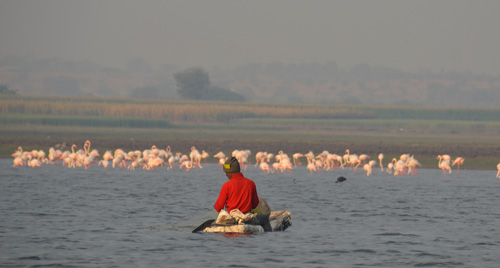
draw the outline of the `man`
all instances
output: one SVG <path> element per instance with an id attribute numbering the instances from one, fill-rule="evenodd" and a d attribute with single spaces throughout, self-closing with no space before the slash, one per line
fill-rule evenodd
<path id="1" fill-rule="evenodd" d="M 259 202 L 259 198 L 257 192 L 255 183 L 251 180 L 244 177 L 240 170 L 240 166 L 238 160 L 234 157 L 227 160 L 223 166 L 223 170 L 229 180 L 223 185 L 218 198 L 214 206 L 217 212 L 220 212 L 225 206 L 229 214 L 234 209 L 238 209 L 243 213 L 247 213 L 258 206 Z"/>
<path id="2" fill-rule="evenodd" d="M 255 183 L 251 180 L 244 177 L 240 170 L 240 166 L 238 160 L 234 157 L 227 160 L 223 166 L 223 170 L 229 180 L 223 184 L 217 200 L 214 206 L 215 210 L 220 213 L 220 216 L 224 214 L 233 217 L 240 217 L 243 222 L 262 225 L 265 231 L 270 231 L 271 227 L 269 223 L 269 216 L 270 210 L 264 200 L 266 209 L 261 209 L 257 212 L 252 210 L 256 209 L 259 204 L 259 199 Z M 223 210 L 226 206 L 227 213 Z M 260 214 L 254 214 L 251 212 L 256 212 Z M 218 217 L 218 220 L 222 217 Z"/>

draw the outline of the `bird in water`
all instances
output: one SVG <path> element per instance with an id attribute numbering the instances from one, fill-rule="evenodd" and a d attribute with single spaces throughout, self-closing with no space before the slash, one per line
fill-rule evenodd
<path id="1" fill-rule="evenodd" d="M 345 177 L 341 176 L 339 177 L 338 177 L 336 182 L 335 183 L 343 182 L 347 180 Z"/>

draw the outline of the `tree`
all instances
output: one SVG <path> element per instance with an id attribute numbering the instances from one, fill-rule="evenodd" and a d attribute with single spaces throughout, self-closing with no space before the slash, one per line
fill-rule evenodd
<path id="1" fill-rule="evenodd" d="M 10 95 L 17 94 L 17 90 L 13 90 L 9 89 L 8 85 L 2 83 L 1 85 L 0 83 L 0 94 L 8 94 Z"/>
<path id="2" fill-rule="evenodd" d="M 204 99 L 204 93 L 210 86 L 210 82 L 208 73 L 204 69 L 200 67 L 193 67 L 188 69 L 174 74 L 174 78 L 176 82 L 177 90 L 180 96 L 186 99 L 195 99 L 199 100 Z"/>
<path id="3" fill-rule="evenodd" d="M 174 74 L 174 78 L 176 82 L 177 91 L 181 97 L 186 99 L 205 100 L 239 101 L 244 101 L 245 99 L 243 96 L 235 92 L 225 89 L 217 87 L 211 87 L 208 73 L 201 67 L 193 67 Z"/>

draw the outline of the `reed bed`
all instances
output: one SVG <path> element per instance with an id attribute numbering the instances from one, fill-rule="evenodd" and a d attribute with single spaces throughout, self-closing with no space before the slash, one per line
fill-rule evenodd
<path id="1" fill-rule="evenodd" d="M 193 124 L 208 123 L 215 123 L 224 124 L 241 119 L 327 119 L 376 120 L 391 119 L 414 120 L 477 121 L 486 122 L 490 121 L 495 122 L 500 118 L 500 109 L 474 108 L 451 108 L 388 106 L 347 105 L 305 104 L 246 103 L 236 102 L 201 101 L 159 100 L 140 100 L 117 98 L 77 97 L 47 97 L 3 96 L 0 100 L 0 114 L 16 114 L 58 116 L 134 118 L 159 119 L 174 123 L 189 123 Z"/>

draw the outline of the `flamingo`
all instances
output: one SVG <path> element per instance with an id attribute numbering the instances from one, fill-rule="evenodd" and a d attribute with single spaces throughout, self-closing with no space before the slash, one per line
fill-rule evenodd
<path id="1" fill-rule="evenodd" d="M 283 159 L 281 163 L 280 162 L 281 167 L 286 174 L 287 170 L 288 172 L 293 173 L 292 171 L 293 167 L 292 163 L 288 158 L 284 158 L 286 159 Z"/>
<path id="2" fill-rule="evenodd" d="M 457 165 L 457 174 L 459 174 L 459 170 L 461 165 L 463 164 L 464 160 L 464 158 L 460 157 L 458 157 L 453 161 L 452 166 Z"/>
<path id="3" fill-rule="evenodd" d="M 317 171 L 316 166 L 313 161 L 309 161 L 307 165 L 307 168 L 310 172 L 312 174 Z"/>
<path id="4" fill-rule="evenodd" d="M 357 154 L 350 154 L 349 157 L 348 162 L 350 166 L 353 170 L 354 173 L 356 173 L 357 169 L 361 162 L 360 162 Z"/>
<path id="5" fill-rule="evenodd" d="M 109 161 L 104 159 L 102 161 L 101 159 L 98 163 L 98 166 L 102 166 L 101 165 L 105 168 L 108 168 L 109 164 Z"/>
<path id="6" fill-rule="evenodd" d="M 273 172 L 273 173 L 275 172 L 277 173 L 282 171 L 282 169 L 279 162 L 276 162 L 272 164 Z"/>
<path id="7" fill-rule="evenodd" d="M 188 161 L 183 161 L 180 165 L 181 170 L 183 167 L 187 173 L 188 172 L 189 172 L 190 169 L 194 167 L 193 166 L 192 162 Z"/>
<path id="8" fill-rule="evenodd" d="M 52 146 L 51 148 L 50 146 L 48 156 L 49 164 L 50 162 L 53 166 L 54 164 L 56 159 L 55 150 Z"/>
<path id="9" fill-rule="evenodd" d="M 443 155 L 438 155 L 437 158 L 439 161 L 437 166 L 443 170 L 443 177 L 446 177 L 446 170 L 449 170 L 450 175 L 451 173 L 451 169 L 449 160 L 449 156 L 444 158 L 447 158 L 447 160 L 443 159 Z"/>
<path id="10" fill-rule="evenodd" d="M 135 167 L 136 169 L 139 165 L 139 162 L 136 160 L 133 161 L 128 165 L 127 170 L 135 170 Z"/>
<path id="11" fill-rule="evenodd" d="M 43 163 L 43 162 L 47 162 L 46 159 L 46 155 L 44 151 L 43 150 L 39 150 L 38 153 L 38 157 L 37 157 L 39 161 Z"/>
<path id="12" fill-rule="evenodd" d="M 206 160 L 209 156 L 208 152 L 207 152 L 204 150 L 202 150 L 201 155 L 201 159 L 205 159 L 205 163 L 206 161 Z"/>
<path id="13" fill-rule="evenodd" d="M 225 162 L 226 161 L 226 157 L 225 154 L 221 151 L 219 152 L 212 157 L 216 158 L 220 159 L 219 160 L 218 164 L 220 168 Z"/>
<path id="14" fill-rule="evenodd" d="M 314 165 L 315 165 L 319 175 L 320 173 L 321 175 L 321 169 L 324 168 L 323 162 L 319 159 L 317 159 L 314 161 Z"/>
<path id="15" fill-rule="evenodd" d="M 396 160 L 398 159 L 394 158 L 393 157 L 392 162 L 394 162 L 394 176 L 406 175 L 406 169 L 407 165 L 402 159 Z"/>
<path id="16" fill-rule="evenodd" d="M 41 163 L 37 158 L 33 158 L 30 162 L 29 160 L 28 166 L 33 167 L 40 167 L 41 165 Z"/>
<path id="17" fill-rule="evenodd" d="M 12 155 L 12 157 L 21 157 L 23 154 L 23 150 L 22 146 L 18 146 L 17 151 L 15 151 Z"/>
<path id="18" fill-rule="evenodd" d="M 497 170 L 498 170 L 496 177 L 496 178 L 500 178 L 500 162 L 497 166 Z"/>
<path id="19" fill-rule="evenodd" d="M 342 168 L 343 169 L 344 167 L 342 159 L 343 158 L 339 155 L 335 154 L 331 154 L 326 158 L 329 159 L 331 161 L 332 167 Z"/>
<path id="20" fill-rule="evenodd" d="M 269 163 L 271 163 L 271 161 L 274 157 L 274 154 L 270 153 L 269 154 L 268 152 L 266 161 Z"/>
<path id="21" fill-rule="evenodd" d="M 256 162 L 255 167 L 257 167 L 261 162 L 265 160 L 267 156 L 267 152 L 263 152 L 259 151 L 260 152 L 257 152 L 255 156 Z"/>
<path id="22" fill-rule="evenodd" d="M 309 164 L 310 161 L 313 161 L 314 157 L 315 157 L 312 151 L 309 151 L 308 153 L 304 155 L 306 158 Z"/>
<path id="23" fill-rule="evenodd" d="M 24 164 L 23 159 L 19 156 L 17 157 L 15 157 L 13 161 L 13 167 L 23 166 Z M 500 164 L 499 165 L 500 167 Z"/>
<path id="24" fill-rule="evenodd" d="M 374 160 L 370 160 L 369 162 L 363 165 L 363 170 L 367 172 L 367 176 L 370 176 L 373 172 L 373 168 L 376 164 L 376 161 Z"/>
<path id="25" fill-rule="evenodd" d="M 71 153 L 69 153 L 66 159 L 69 159 L 64 162 L 68 165 L 66 166 L 72 168 L 76 167 L 76 162 L 78 157 L 77 152 L 76 154 L 74 150 L 78 147 L 76 146 L 78 145 L 74 144 L 71 147 Z"/>
<path id="26" fill-rule="evenodd" d="M 371 167 L 373 169 L 377 163 L 378 162 L 374 160 L 370 160 L 368 163 Z"/>
<path id="27" fill-rule="evenodd" d="M 386 174 L 392 175 L 392 172 L 394 167 L 394 163 L 392 162 L 391 162 L 387 164 Z"/>
<path id="28" fill-rule="evenodd" d="M 97 150 L 93 149 L 93 150 L 89 152 L 87 158 L 86 156 L 83 162 L 83 166 L 84 164 L 85 169 L 87 169 L 93 164 L 97 161 L 95 159 L 98 155 L 99 157 L 99 154 Z"/>
<path id="29" fill-rule="evenodd" d="M 446 161 L 450 162 L 451 160 L 451 159 L 450 155 L 444 154 L 443 155 L 439 155 L 438 154 L 437 159 L 443 159 L 441 160 Z"/>
<path id="30" fill-rule="evenodd" d="M 299 159 L 299 158 L 305 156 L 301 153 L 296 153 L 292 155 L 293 159 L 293 162 L 295 166 L 297 166 L 301 165 L 301 163 Z"/>
<path id="31" fill-rule="evenodd" d="M 421 165 L 418 160 L 411 156 L 407 164 L 409 168 L 408 167 L 409 171 L 407 172 L 412 174 L 410 175 L 416 175 L 418 174 L 417 170 L 417 166 L 420 167 L 421 167 Z"/>
<path id="32" fill-rule="evenodd" d="M 366 162 L 369 157 L 370 159 L 370 156 L 366 154 L 361 154 L 361 156 L 360 154 L 358 158 L 360 162 L 360 163 L 364 165 Z"/>
<path id="33" fill-rule="evenodd" d="M 400 160 L 405 161 L 403 162 L 407 163 L 410 157 L 410 154 L 403 154 L 400 156 Z"/>
<path id="34" fill-rule="evenodd" d="M 271 170 L 268 164 L 266 163 L 268 162 L 263 162 L 265 161 L 261 162 L 259 166 L 262 171 L 264 171 L 264 173 L 269 174 L 270 174 Z"/>
<path id="35" fill-rule="evenodd" d="M 84 143 L 83 147 L 84 149 L 85 154 L 88 156 L 90 152 L 91 142 L 88 140 L 87 139 Z"/>
<path id="36" fill-rule="evenodd" d="M 364 166 L 363 164 L 363 170 L 366 171 L 366 175 L 369 176 L 370 176 L 372 172 L 372 168 L 369 164 L 365 164 Z"/>
<path id="37" fill-rule="evenodd" d="M 348 164 L 349 163 L 350 151 L 351 150 L 347 149 L 345 151 L 345 155 L 344 153 L 343 158 L 344 166 Z"/>
<path id="38" fill-rule="evenodd" d="M 384 157 L 384 154 L 382 153 L 381 152 L 378 156 L 380 168 L 381 168 L 381 171 L 383 171 L 383 165 L 382 161 Z"/>
<path id="39" fill-rule="evenodd" d="M 200 163 L 202 158 L 201 154 L 199 152 L 195 147 L 196 146 L 192 146 L 191 149 L 190 155 L 189 155 L 192 166 L 193 167 L 198 167 L 201 169 L 202 167 Z"/>

